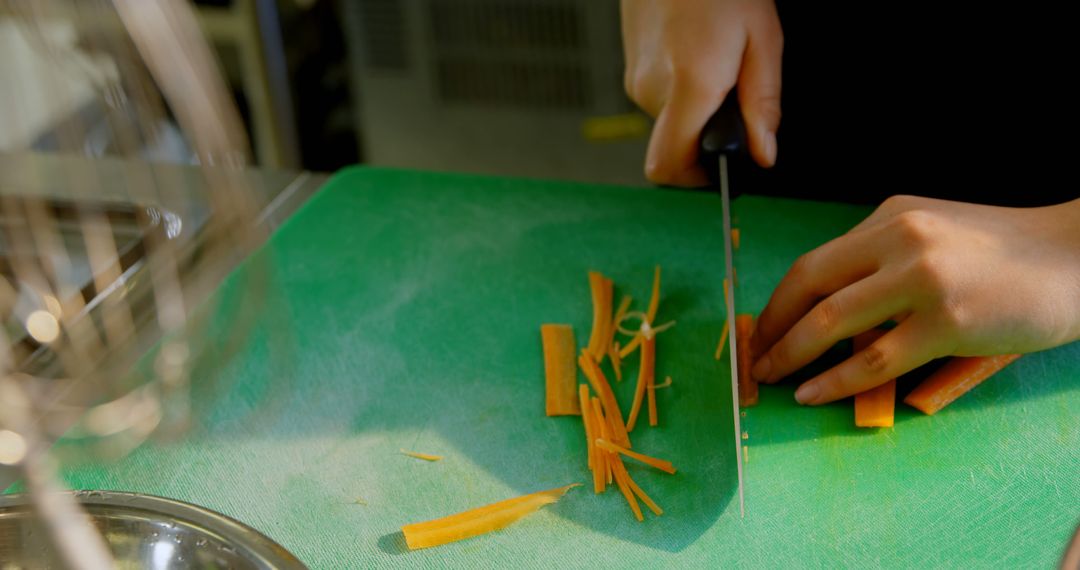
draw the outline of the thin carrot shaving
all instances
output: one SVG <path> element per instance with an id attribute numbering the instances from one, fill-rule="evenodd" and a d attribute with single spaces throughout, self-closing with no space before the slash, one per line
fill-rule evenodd
<path id="1" fill-rule="evenodd" d="M 620 459 L 616 467 L 624 474 L 626 482 L 631 489 L 648 507 L 652 512 L 658 516 L 663 515 L 663 510 L 636 484 L 630 476 L 623 463 Z"/>
<path id="2" fill-rule="evenodd" d="M 677 471 L 670 461 L 655 458 L 641 454 L 625 448 L 602 438 L 594 442 L 600 449 L 621 454 L 640 461 L 667 473 L 673 474 Z"/>
<path id="3" fill-rule="evenodd" d="M 655 390 L 656 390 L 655 384 L 650 384 L 647 388 L 647 402 L 649 418 L 649 423 L 650 427 L 656 427 L 658 424 L 658 415 Z"/>
<path id="4" fill-rule="evenodd" d="M 714 358 L 717 360 L 721 359 L 723 351 L 727 342 L 729 331 L 729 325 L 727 319 L 725 319 L 721 332 L 721 336 L 716 349 Z"/>
<path id="5" fill-rule="evenodd" d="M 656 384 L 652 385 L 652 389 L 661 389 L 669 387 L 672 385 L 672 380 L 670 376 L 667 376 L 664 382 L 660 384 Z"/>
<path id="6" fill-rule="evenodd" d="M 955 357 L 934 373 L 907 395 L 904 402 L 929 415 L 934 414 L 964 394 L 1020 357 L 1019 353 L 985 357 Z"/>
<path id="7" fill-rule="evenodd" d="M 594 486 L 599 476 L 599 484 L 597 493 L 603 493 L 607 485 L 611 483 L 610 476 L 610 458 L 608 452 L 595 447 L 599 461 L 598 468 L 594 475 Z M 591 401 L 591 405 L 593 409 L 593 416 L 596 421 L 596 428 L 594 431 L 599 432 L 600 436 L 611 436 L 610 424 L 608 420 L 604 415 L 601 402 L 598 398 L 593 397 Z"/>
<path id="8" fill-rule="evenodd" d="M 595 452 L 594 443 L 595 436 L 593 432 L 591 416 L 589 390 L 587 384 L 579 384 L 578 389 L 579 409 L 581 410 L 582 422 L 586 438 L 587 446 L 587 462 L 589 470 L 593 470 Z"/>
<path id="9" fill-rule="evenodd" d="M 574 358 L 576 347 L 572 326 L 559 324 L 543 324 L 541 328 L 541 332 L 545 369 L 545 383 L 546 393 L 545 410 L 547 416 L 568 415 L 577 415 L 581 413 L 579 402 L 574 392 L 577 378 Z"/>
<path id="10" fill-rule="evenodd" d="M 740 239 L 740 230 L 737 228 L 731 228 L 731 235 L 732 245 L 735 250 L 739 249 Z"/>
<path id="11" fill-rule="evenodd" d="M 421 459 L 425 461 L 442 461 L 443 456 L 434 456 L 430 453 L 418 453 L 415 451 L 407 451 L 403 449 L 399 449 L 403 455 L 412 458 Z"/>
<path id="12" fill-rule="evenodd" d="M 746 314 L 741 314 L 736 316 L 735 329 L 737 344 L 738 383 L 740 406 L 747 407 L 755 405 L 758 401 L 758 384 L 752 377 L 750 373 L 752 365 L 751 348 L 750 344 L 754 326 L 754 319 L 752 315 Z"/>
<path id="13" fill-rule="evenodd" d="M 593 325 L 587 351 L 595 361 L 600 362 L 607 353 L 606 345 L 608 344 L 610 337 L 608 329 L 612 321 L 612 310 L 613 282 L 598 272 L 589 271 L 589 278 L 593 307 Z"/>
<path id="14" fill-rule="evenodd" d="M 855 423 L 856 427 L 890 427 L 894 425 L 895 402 L 896 383 L 894 378 L 868 391 L 854 395 Z M 872 329 L 854 337 L 853 342 L 855 353 L 863 350 L 878 340 L 886 331 L 878 329 Z"/>
<path id="15" fill-rule="evenodd" d="M 579 365 L 592 386 L 593 390 L 597 393 L 602 404 L 606 415 L 610 417 L 614 427 L 613 440 L 629 447 L 630 443 L 621 411 L 610 386 L 596 362 L 583 352 L 578 360 Z"/>
<path id="16" fill-rule="evenodd" d="M 636 386 L 632 405 L 627 422 L 627 431 L 633 431 L 635 425 L 643 402 L 647 386 L 654 384 L 655 368 L 655 338 L 650 338 L 645 340 L 641 353 L 638 381 Z"/>
<path id="17" fill-rule="evenodd" d="M 621 382 L 622 378 L 621 370 L 622 360 L 620 354 L 620 343 L 616 341 L 610 346 L 609 357 L 618 382 Z"/>
<path id="18" fill-rule="evenodd" d="M 644 321 L 650 323 L 655 322 L 656 314 L 658 310 L 660 298 L 661 274 L 661 270 L 659 265 L 657 265 L 654 272 L 653 289 L 649 304 Z M 637 349 L 641 342 L 642 337 L 640 334 L 635 336 L 629 344 L 621 351 L 620 356 L 625 359 Z"/>
<path id="19" fill-rule="evenodd" d="M 403 526 L 402 531 L 409 549 L 413 550 L 437 546 L 476 536 L 504 528 L 546 505 L 556 503 L 569 489 L 581 485 L 576 483 L 571 485 L 538 492 L 502 501 L 442 518 Z"/>
<path id="20" fill-rule="evenodd" d="M 629 476 L 625 469 L 620 458 L 616 455 L 613 460 L 614 468 L 613 468 L 615 480 L 619 489 L 622 493 L 631 509 L 635 517 L 639 522 L 643 522 L 644 518 L 635 496 L 628 483 Z"/>

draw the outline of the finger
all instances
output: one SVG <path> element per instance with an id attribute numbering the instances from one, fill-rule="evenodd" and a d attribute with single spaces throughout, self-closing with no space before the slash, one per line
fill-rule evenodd
<path id="1" fill-rule="evenodd" d="M 768 303 L 759 316 L 754 335 L 754 354 L 763 354 L 822 299 L 876 272 L 879 268 L 879 261 L 874 252 L 879 251 L 880 232 L 866 232 L 841 236 L 802 256 L 794 263 L 773 293 Z"/>
<path id="2" fill-rule="evenodd" d="M 823 404 L 866 391 L 928 362 L 938 356 L 933 339 L 933 327 L 925 320 L 917 316 L 904 321 L 871 345 L 840 364 L 803 384 L 796 392 L 795 397 L 798 402 L 805 405 Z"/>
<path id="3" fill-rule="evenodd" d="M 783 44 L 783 36 L 779 21 L 773 13 L 773 17 L 760 17 L 748 31 L 748 41 L 738 81 L 739 100 L 748 136 L 751 155 L 758 164 L 769 168 L 775 164 L 777 153 L 776 134 L 781 118 L 781 76 Z"/>
<path id="4" fill-rule="evenodd" d="M 809 364 L 838 342 L 878 325 L 909 306 L 909 302 L 896 276 L 886 272 L 879 272 L 842 289 L 818 303 L 787 331 L 754 365 L 752 372 L 753 378 L 766 383 L 773 383 Z"/>

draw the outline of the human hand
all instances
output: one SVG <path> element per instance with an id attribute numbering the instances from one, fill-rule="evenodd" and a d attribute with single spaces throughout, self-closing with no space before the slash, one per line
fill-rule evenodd
<path id="1" fill-rule="evenodd" d="M 899 324 L 876 342 L 844 362 L 804 383 L 795 394 L 802 404 L 822 404 L 868 390 L 943 355 L 976 356 L 1032 352 L 1080 339 L 1080 199 L 1052 207 L 1024 209 L 995 207 L 898 195 L 888 200 L 851 231 L 800 257 L 782 280 L 758 320 L 753 342 L 757 359 L 751 372 L 755 379 L 772 384 L 814 360 L 835 343 L 892 319 Z"/>
<path id="2" fill-rule="evenodd" d="M 747 130 L 749 149 L 754 160 L 763 167 L 773 166 L 777 155 L 776 133 L 780 120 L 780 94 L 783 35 L 773 0 L 621 0 L 622 31 L 626 65 L 624 80 L 626 92 L 635 103 L 656 119 L 645 160 L 645 176 L 655 183 L 685 186 L 701 186 L 707 183 L 706 174 L 697 163 L 697 147 L 700 134 L 709 117 L 718 109 L 732 87 L 737 84 L 739 101 Z"/>

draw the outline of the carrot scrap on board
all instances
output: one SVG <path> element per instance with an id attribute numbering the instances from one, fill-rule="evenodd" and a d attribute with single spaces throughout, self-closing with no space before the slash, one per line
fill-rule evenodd
<path id="1" fill-rule="evenodd" d="M 404 455 L 415 458 L 431 462 L 439 461 L 443 459 L 443 456 L 408 451 L 404 449 L 399 449 L 399 452 Z"/>
<path id="2" fill-rule="evenodd" d="M 607 458 L 608 454 L 603 450 L 596 447 L 594 441 L 594 469 L 593 473 L 594 493 L 598 494 L 605 491 L 607 480 Z M 593 425 L 593 434 L 602 436 L 606 433 L 611 434 L 603 414 L 602 407 L 598 398 L 592 397 L 590 401 L 590 415 Z"/>
<path id="3" fill-rule="evenodd" d="M 636 423 L 643 402 L 647 387 L 654 383 L 655 369 L 655 346 L 656 340 L 654 336 L 645 340 L 642 346 L 638 380 L 635 390 L 632 406 L 629 414 L 626 427 L 627 431 L 632 431 Z"/>
<path id="4" fill-rule="evenodd" d="M 752 377 L 750 373 L 752 365 L 751 348 L 750 344 L 754 326 L 754 319 L 752 315 L 746 314 L 739 314 L 735 320 L 735 329 L 737 346 L 738 382 L 740 406 L 747 407 L 755 405 L 758 401 L 758 384 Z"/>
<path id="5" fill-rule="evenodd" d="M 670 461 L 655 458 L 638 453 L 620 446 L 606 439 L 600 438 L 595 443 L 598 448 L 614 453 L 619 453 L 640 461 L 667 473 L 673 474 L 677 471 Z"/>
<path id="6" fill-rule="evenodd" d="M 725 319 L 721 332 L 721 336 L 716 349 L 714 357 L 716 360 L 720 360 L 724 349 L 727 342 L 729 331 L 729 326 L 728 321 L 729 320 Z"/>
<path id="7" fill-rule="evenodd" d="M 504 528 L 546 505 L 556 503 L 569 489 L 581 485 L 576 483 L 562 487 L 538 492 L 502 501 L 442 518 L 403 526 L 402 531 L 409 549 L 413 550 L 437 546 L 476 536 Z"/>
<path id="8" fill-rule="evenodd" d="M 595 270 L 588 273 L 593 307 L 593 325 L 587 350 L 589 354 L 596 362 L 600 362 L 607 353 L 608 328 L 611 324 L 612 310 L 613 282 Z"/>
<path id="9" fill-rule="evenodd" d="M 929 415 L 934 414 L 976 386 L 1020 357 L 1019 353 L 1005 355 L 982 357 L 954 357 L 920 384 L 903 401 Z"/>
<path id="10" fill-rule="evenodd" d="M 607 353 L 612 365 L 617 381 L 621 382 L 622 378 L 621 369 L 621 364 L 620 345 L 615 339 L 615 335 L 621 322 L 629 309 L 632 299 L 629 295 L 624 295 L 616 312 L 609 330 Z"/>
<path id="11" fill-rule="evenodd" d="M 616 454 L 613 458 L 613 466 L 614 477 L 617 485 L 630 507 L 635 518 L 641 523 L 644 519 L 643 514 L 632 490 L 628 483 L 629 475 L 626 471 L 619 457 Z"/>
<path id="12" fill-rule="evenodd" d="M 599 399 L 595 398 L 592 401 L 594 412 L 594 417 L 596 417 L 600 427 L 599 431 L 602 438 L 611 436 L 613 432 L 612 419 L 604 414 Z M 605 450 L 597 449 L 600 455 L 603 456 L 603 477 L 607 485 L 611 485 L 613 474 L 610 453 Z"/>
<path id="13" fill-rule="evenodd" d="M 739 228 L 731 228 L 731 235 L 732 245 L 735 250 L 739 249 L 740 241 L 740 232 Z"/>
<path id="14" fill-rule="evenodd" d="M 855 417 L 855 426 L 860 427 L 890 427 L 894 425 L 896 383 L 895 379 L 889 379 L 887 382 L 869 390 L 855 395 L 854 399 Z M 888 331 L 878 329 L 872 329 L 855 336 L 853 342 L 855 352 L 861 351 L 868 347 L 876 341 Z"/>
<path id="15" fill-rule="evenodd" d="M 541 328 L 542 343 L 545 366 L 545 377 L 546 397 L 545 408 L 547 416 L 568 415 L 577 415 L 581 413 L 580 406 L 575 390 L 577 379 L 575 360 L 576 346 L 572 326 L 560 324 L 543 324 Z"/>

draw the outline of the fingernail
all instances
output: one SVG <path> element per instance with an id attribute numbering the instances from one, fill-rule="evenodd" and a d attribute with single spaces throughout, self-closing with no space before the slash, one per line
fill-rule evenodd
<path id="1" fill-rule="evenodd" d="M 771 369 L 771 361 L 770 356 L 766 355 L 761 357 L 753 367 L 751 373 L 753 378 L 759 382 L 767 380 Z"/>
<path id="2" fill-rule="evenodd" d="M 808 382 L 799 387 L 795 394 L 795 399 L 801 404 L 809 404 L 819 396 L 819 389 L 816 384 Z"/>
<path id="3" fill-rule="evenodd" d="M 777 143 L 776 134 L 770 131 L 766 133 L 764 147 L 766 160 L 769 166 L 775 165 L 777 154 Z"/>

